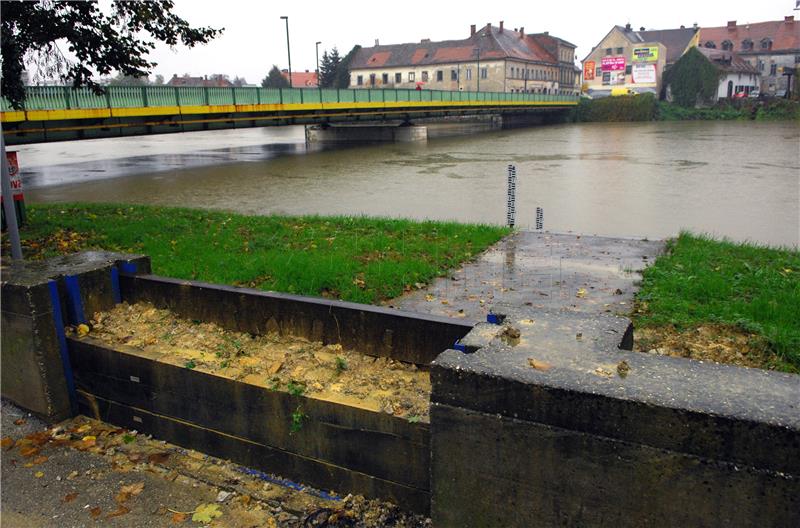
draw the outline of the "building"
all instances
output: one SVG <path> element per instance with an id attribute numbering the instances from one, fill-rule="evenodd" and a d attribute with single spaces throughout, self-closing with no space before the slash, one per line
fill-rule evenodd
<path id="1" fill-rule="evenodd" d="M 291 77 L 291 88 L 299 88 L 318 87 L 318 77 L 316 72 L 309 72 L 309 70 L 303 71 L 305 72 L 293 71 Z M 289 75 L 288 70 L 285 69 L 280 71 L 284 78 L 289 82 Z"/>
<path id="2" fill-rule="evenodd" d="M 698 27 L 660 30 L 633 30 L 628 23 L 626 26 L 614 26 L 583 60 L 583 82 L 589 94 L 595 96 L 610 95 L 612 88 L 628 88 L 638 93 L 650 92 L 659 95 L 661 88 L 661 79 L 664 69 L 679 59 L 686 50 L 696 44 Z"/>
<path id="3" fill-rule="evenodd" d="M 179 78 L 176 73 L 166 84 L 170 86 L 181 86 L 204 87 L 230 87 L 234 86 L 225 76 L 217 74 L 216 75 L 200 77 L 192 77 L 187 74 Z"/>
<path id="4" fill-rule="evenodd" d="M 736 53 L 729 51 L 699 47 L 699 51 L 720 71 L 720 76 L 717 99 L 731 98 L 738 96 L 749 96 L 751 92 L 759 90 L 760 74 L 759 70 Z"/>
<path id="5" fill-rule="evenodd" d="M 350 64 L 350 88 L 418 88 L 444 90 L 576 94 L 574 65 L 575 45 L 546 33 L 526 34 L 524 28 L 506 29 L 502 20 L 497 27 L 488 24 L 479 30 L 472 24 L 469 37 L 465 39 L 434 42 L 428 39 L 415 43 L 380 45 L 377 40 L 374 47 L 360 48 Z"/>
<path id="6" fill-rule="evenodd" d="M 787 16 L 781 21 L 772 21 L 740 25 L 733 21 L 729 21 L 726 26 L 700 29 L 698 45 L 705 49 L 715 49 L 736 53 L 760 72 L 760 89 L 762 93 L 783 95 L 787 88 L 787 77 L 782 74 L 784 68 L 794 69 L 800 66 L 800 24 L 795 21 L 793 16 Z"/>

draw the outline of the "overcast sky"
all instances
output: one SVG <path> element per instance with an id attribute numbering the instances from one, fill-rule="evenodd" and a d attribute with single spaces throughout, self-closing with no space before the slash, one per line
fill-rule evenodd
<path id="1" fill-rule="evenodd" d="M 517 2 L 497 0 L 470 1 L 402 0 L 359 2 L 349 0 L 273 2 L 265 0 L 175 0 L 175 12 L 194 25 L 225 27 L 224 34 L 210 43 L 193 49 L 158 47 L 150 56 L 158 65 L 153 72 L 168 79 L 174 74 L 208 75 L 218 73 L 245 77 L 249 83 L 258 84 L 274 63 L 283 68 L 287 67 L 285 22 L 278 17 L 288 15 L 293 71 L 315 70 L 315 41 L 322 41 L 319 52 L 337 46 L 343 56 L 354 45 L 371 46 L 377 38 L 383 44 L 414 42 L 422 39 L 443 40 L 467 38 L 470 24 L 482 26 L 489 22 L 496 26 L 503 19 L 507 28 L 524 27 L 527 33 L 547 31 L 577 45 L 578 60 L 583 58 L 615 24 L 623 25 L 630 22 L 634 28 L 661 29 L 676 28 L 681 25 L 720 26 L 733 19 L 740 23 L 780 20 L 787 15 L 799 15 L 800 11 L 794 11 L 795 0 L 673 0 L 665 2 L 650 0 Z"/>

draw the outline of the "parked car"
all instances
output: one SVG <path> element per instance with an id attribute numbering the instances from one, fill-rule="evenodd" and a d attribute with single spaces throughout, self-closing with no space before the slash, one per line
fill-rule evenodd
<path id="1" fill-rule="evenodd" d="M 611 96 L 633 96 L 638 95 L 637 92 L 629 88 L 612 88 L 611 92 Z"/>

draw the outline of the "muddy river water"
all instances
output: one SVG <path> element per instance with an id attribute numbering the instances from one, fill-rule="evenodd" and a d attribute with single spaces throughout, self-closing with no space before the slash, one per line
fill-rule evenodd
<path id="1" fill-rule="evenodd" d="M 370 215 L 438 219 L 501 224 L 505 222 L 507 164 L 517 166 L 517 226 L 533 228 L 537 206 L 544 210 L 544 230 L 618 236 L 660 238 L 674 235 L 682 229 L 775 245 L 800 245 L 800 127 L 799 123 L 723 122 L 630 123 L 569 124 L 487 132 L 466 136 L 433 139 L 421 144 L 387 144 L 329 148 L 305 145 L 303 127 L 247 129 L 17 146 L 28 200 L 34 202 L 120 202 L 216 208 L 254 214 Z"/>

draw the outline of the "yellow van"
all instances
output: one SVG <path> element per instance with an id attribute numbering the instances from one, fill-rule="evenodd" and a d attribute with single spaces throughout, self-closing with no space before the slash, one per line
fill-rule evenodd
<path id="1" fill-rule="evenodd" d="M 611 92 L 611 96 L 632 96 L 637 95 L 637 92 L 629 88 L 625 88 L 619 87 L 621 88 L 612 88 Z"/>

